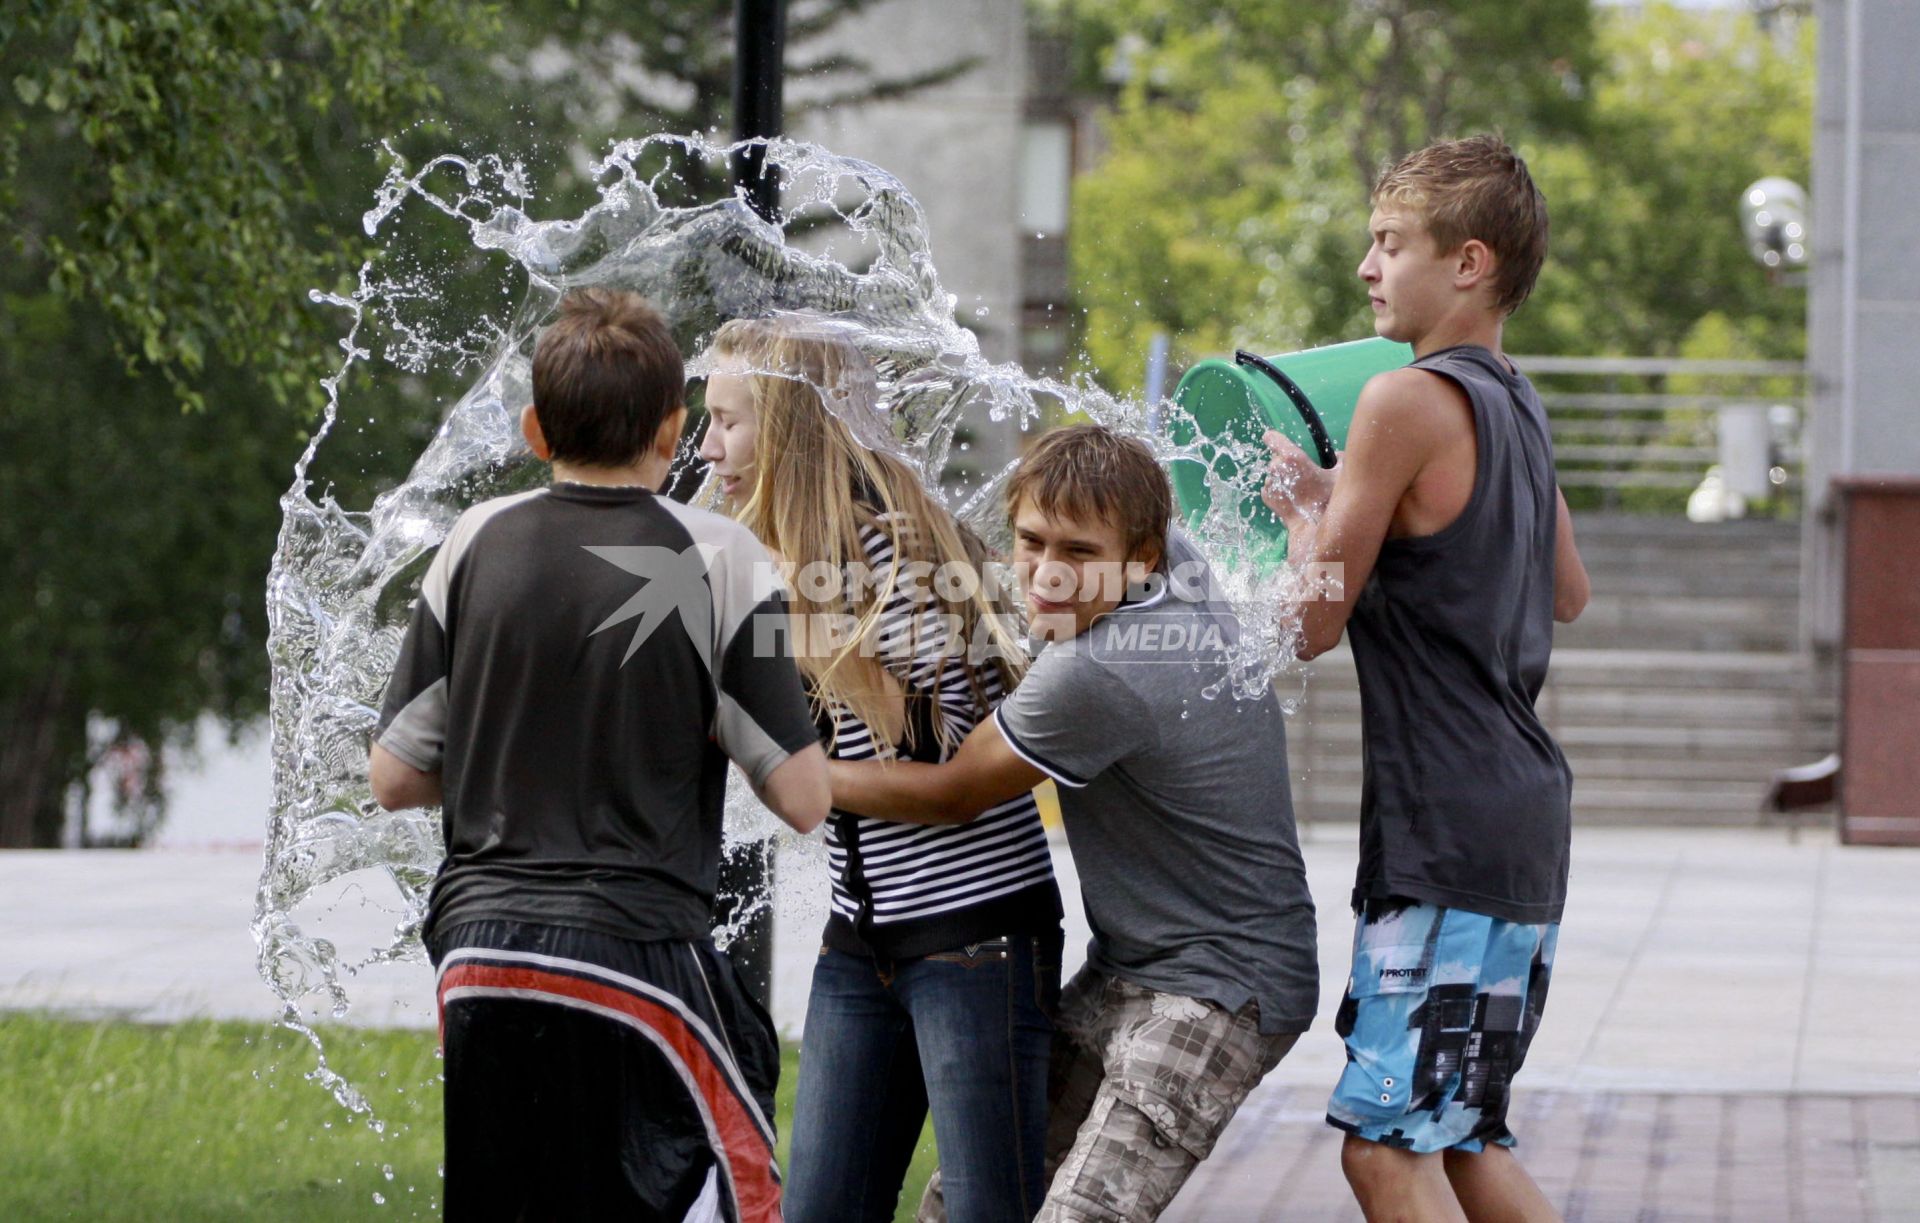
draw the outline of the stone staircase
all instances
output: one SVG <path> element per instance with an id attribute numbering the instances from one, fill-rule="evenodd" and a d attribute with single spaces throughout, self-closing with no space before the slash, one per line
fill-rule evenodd
<path id="1" fill-rule="evenodd" d="M 1835 707 L 1831 677 L 1798 649 L 1800 542 L 1798 523 L 1767 521 L 1702 524 L 1655 518 L 1590 515 L 1576 521 L 1582 554 L 1593 580 L 1594 597 L 1579 622 L 1558 628 L 1552 668 L 1540 701 L 1541 714 L 1568 756 L 1575 775 L 1574 814 L 1578 823 L 1697 825 L 1754 823 L 1774 769 L 1816 760 L 1833 750 Z M 1353 819 L 1357 814 L 1361 779 L 1359 698 L 1345 645 L 1315 661 L 1289 730 L 1296 805 L 1303 819 Z"/>

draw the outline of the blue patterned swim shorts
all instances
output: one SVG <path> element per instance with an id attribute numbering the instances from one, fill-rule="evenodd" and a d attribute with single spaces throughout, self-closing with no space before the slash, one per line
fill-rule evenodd
<path id="1" fill-rule="evenodd" d="M 1347 1064 L 1328 1104 L 1328 1124 L 1372 1141 L 1425 1154 L 1450 1148 L 1479 1152 L 1487 1141 L 1510 1147 L 1515 1140 L 1506 1125 L 1509 1085 L 1524 1059 L 1545 1003 L 1558 929 L 1557 924 L 1525 925 L 1425 903 L 1371 900 L 1357 920 L 1351 977 L 1335 1023 L 1346 1045 Z"/>

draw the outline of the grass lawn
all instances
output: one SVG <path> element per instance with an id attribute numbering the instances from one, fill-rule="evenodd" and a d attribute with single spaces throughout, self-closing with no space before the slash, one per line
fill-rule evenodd
<path id="1" fill-rule="evenodd" d="M 432 1032 L 337 1029 L 323 1033 L 329 1061 L 368 1096 L 385 1128 L 377 1134 L 303 1077 L 315 1065 L 310 1045 L 292 1033 L 262 1025 L 210 1022 L 155 1026 L 0 1013 L 0 1220 L 319 1220 L 439 1217 L 441 1101 Z M 927 1130 L 903 1195 L 899 1218 L 908 1219 L 935 1161 Z M 797 1050 L 786 1048 L 778 1104 L 783 1162 L 796 1075 Z"/>

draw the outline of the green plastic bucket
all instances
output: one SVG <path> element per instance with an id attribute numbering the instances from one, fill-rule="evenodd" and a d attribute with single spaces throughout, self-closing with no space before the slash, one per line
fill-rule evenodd
<path id="1" fill-rule="evenodd" d="M 1239 351 L 1232 360 L 1210 358 L 1195 365 L 1180 380 L 1173 399 L 1185 411 L 1173 418 L 1169 440 L 1183 446 L 1193 442 L 1197 426 L 1204 460 L 1179 459 L 1170 464 L 1171 480 L 1185 520 L 1194 525 L 1212 509 L 1207 467 L 1220 479 L 1236 480 L 1240 466 L 1214 441 L 1230 441 L 1264 455 L 1261 435 L 1270 428 L 1284 434 L 1328 467 L 1345 444 L 1360 390 L 1373 375 L 1411 363 L 1412 347 L 1376 337 L 1266 358 Z M 1286 530 L 1276 515 L 1261 502 L 1257 488 L 1243 497 L 1236 511 L 1255 539 L 1256 563 L 1266 566 L 1285 560 Z"/>

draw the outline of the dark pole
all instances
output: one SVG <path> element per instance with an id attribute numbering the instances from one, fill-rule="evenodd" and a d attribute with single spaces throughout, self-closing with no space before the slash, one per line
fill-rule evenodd
<path id="1" fill-rule="evenodd" d="M 735 0 L 736 45 L 733 99 L 735 141 L 780 136 L 783 124 L 783 55 L 785 36 L 785 0 Z M 742 905 L 763 904 L 730 945 L 729 953 L 750 991 L 771 1012 L 772 964 L 772 841 L 741 847 L 721 864 L 719 918 L 728 922 Z M 762 219 L 779 223 L 779 184 L 776 175 L 768 172 L 763 146 L 735 153 L 732 165 L 733 180 Z"/>
<path id="2" fill-rule="evenodd" d="M 735 0 L 736 46 L 733 99 L 735 141 L 777 137 L 783 130 L 783 57 L 786 28 L 785 0 Z M 749 203 L 764 219 L 779 221 L 779 182 L 766 172 L 764 149 L 758 148 L 737 153 L 732 163 L 735 186 L 745 189 Z"/>

